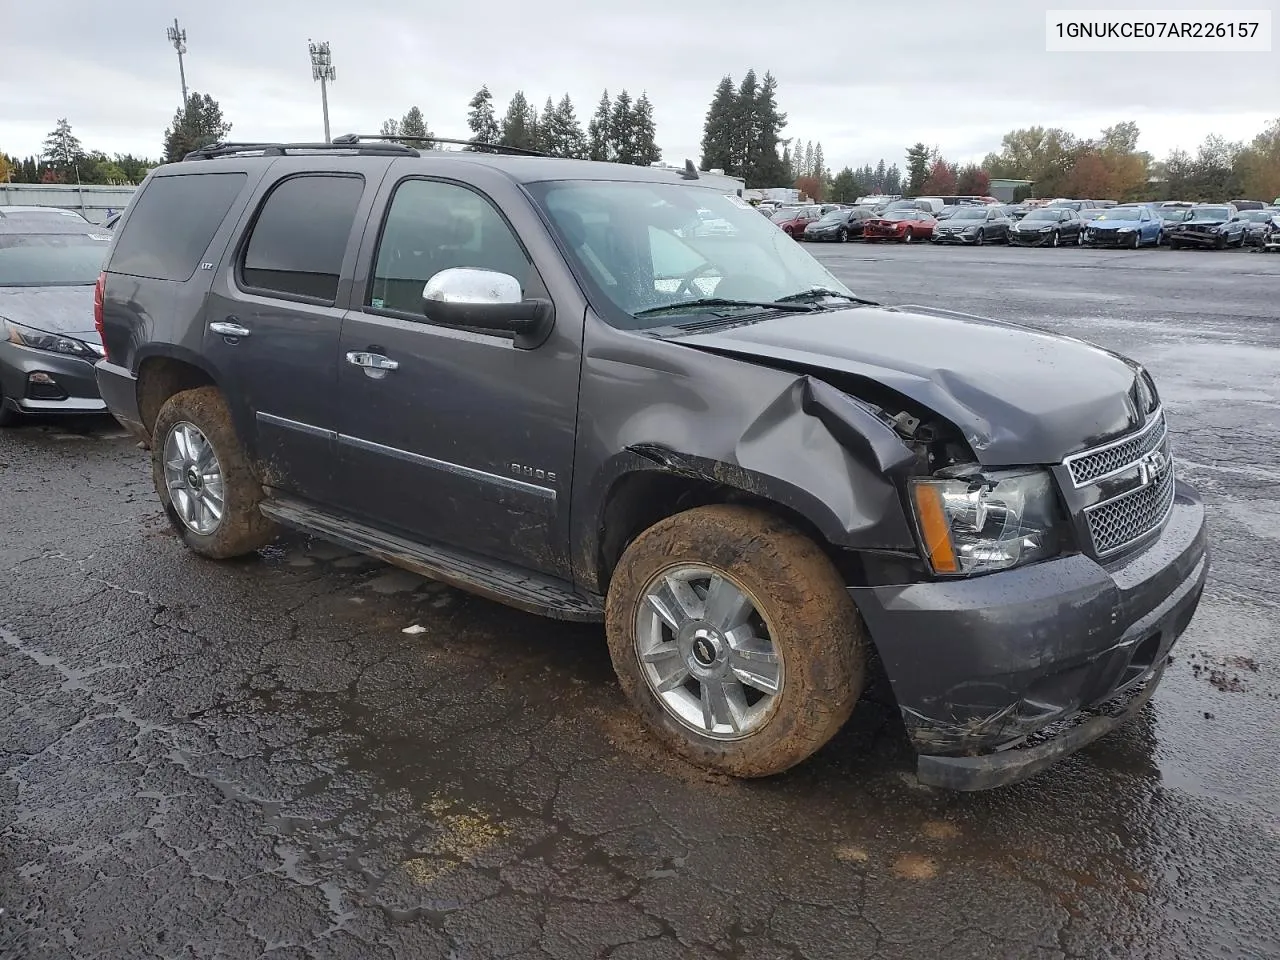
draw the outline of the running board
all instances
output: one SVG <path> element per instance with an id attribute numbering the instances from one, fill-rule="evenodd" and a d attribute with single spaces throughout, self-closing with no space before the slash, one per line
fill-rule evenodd
<path id="1" fill-rule="evenodd" d="M 304 503 L 289 498 L 271 498 L 262 503 L 260 509 L 265 516 L 286 526 L 319 536 L 338 544 L 430 578 L 524 611 L 555 619 L 582 622 L 602 622 L 603 604 L 598 598 L 589 599 L 578 595 L 565 585 L 504 563 L 480 558 L 451 548 L 417 543 L 332 514 Z"/>

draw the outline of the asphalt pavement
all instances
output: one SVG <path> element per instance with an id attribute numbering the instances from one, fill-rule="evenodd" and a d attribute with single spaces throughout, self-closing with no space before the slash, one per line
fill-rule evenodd
<path id="1" fill-rule="evenodd" d="M 928 304 L 1030 323 L 1120 349 L 1147 364 L 1165 398 L 1180 475 L 1198 485 L 1208 504 L 1214 565 L 1203 602 L 1152 704 L 1134 723 L 1024 785 L 966 796 L 919 786 L 899 723 L 883 704 L 864 702 L 846 729 L 808 764 L 772 781 L 735 782 L 705 775 L 660 753 L 638 728 L 613 679 L 601 630 L 544 622 L 305 538 L 288 538 L 251 561 L 211 564 L 183 549 L 160 515 L 145 454 L 111 422 L 37 423 L 0 435 L 0 959 L 153 957 L 388 960 L 392 958 L 949 958 L 1263 958 L 1280 956 L 1280 590 L 1280 256 L 1227 252 L 966 249 L 851 244 L 813 249 L 857 293 L 887 302 Z"/>

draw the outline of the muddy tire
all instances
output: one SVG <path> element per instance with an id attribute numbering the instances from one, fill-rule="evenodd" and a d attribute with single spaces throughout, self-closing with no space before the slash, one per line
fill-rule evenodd
<path id="1" fill-rule="evenodd" d="M 700 767 L 737 777 L 762 777 L 786 771 L 820 749 L 846 722 L 863 688 L 866 657 L 861 621 L 836 569 L 817 544 L 767 513 L 737 506 L 717 505 L 694 509 L 665 519 L 641 534 L 626 550 L 612 576 L 604 612 L 610 653 L 622 688 L 650 730 L 672 751 Z"/>
<path id="2" fill-rule="evenodd" d="M 169 521 L 191 550 L 210 559 L 226 559 L 250 553 L 273 541 L 279 529 L 258 511 L 264 493 L 236 434 L 225 398 L 216 387 L 206 386 L 176 393 L 162 407 L 154 424 L 151 451 L 154 484 Z"/>

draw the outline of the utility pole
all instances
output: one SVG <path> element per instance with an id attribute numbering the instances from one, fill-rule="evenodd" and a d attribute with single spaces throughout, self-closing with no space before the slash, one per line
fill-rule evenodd
<path id="1" fill-rule="evenodd" d="M 336 80 L 336 70 L 332 63 L 329 43 L 308 40 L 313 80 L 318 80 L 321 84 L 324 130 L 324 138 L 326 143 L 331 142 L 328 104 L 327 99 L 327 83 Z"/>
<path id="2" fill-rule="evenodd" d="M 178 20 L 175 18 L 173 26 L 167 29 L 167 37 L 174 47 L 177 53 L 180 71 L 182 94 L 182 110 L 186 110 L 188 95 L 183 57 L 187 51 L 186 44 L 186 32 L 180 28 Z"/>

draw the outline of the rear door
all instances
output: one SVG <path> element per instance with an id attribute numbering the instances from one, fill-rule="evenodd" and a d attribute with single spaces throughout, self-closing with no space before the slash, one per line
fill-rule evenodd
<path id="1" fill-rule="evenodd" d="M 268 484 L 313 501 L 331 504 L 334 496 L 337 421 L 338 351 L 344 309 L 340 305 L 374 193 L 389 160 L 333 158 L 318 170 L 313 158 L 286 158 L 276 164 L 248 208 L 236 242 L 221 265 L 206 307 L 204 353 L 215 365 Z"/>

